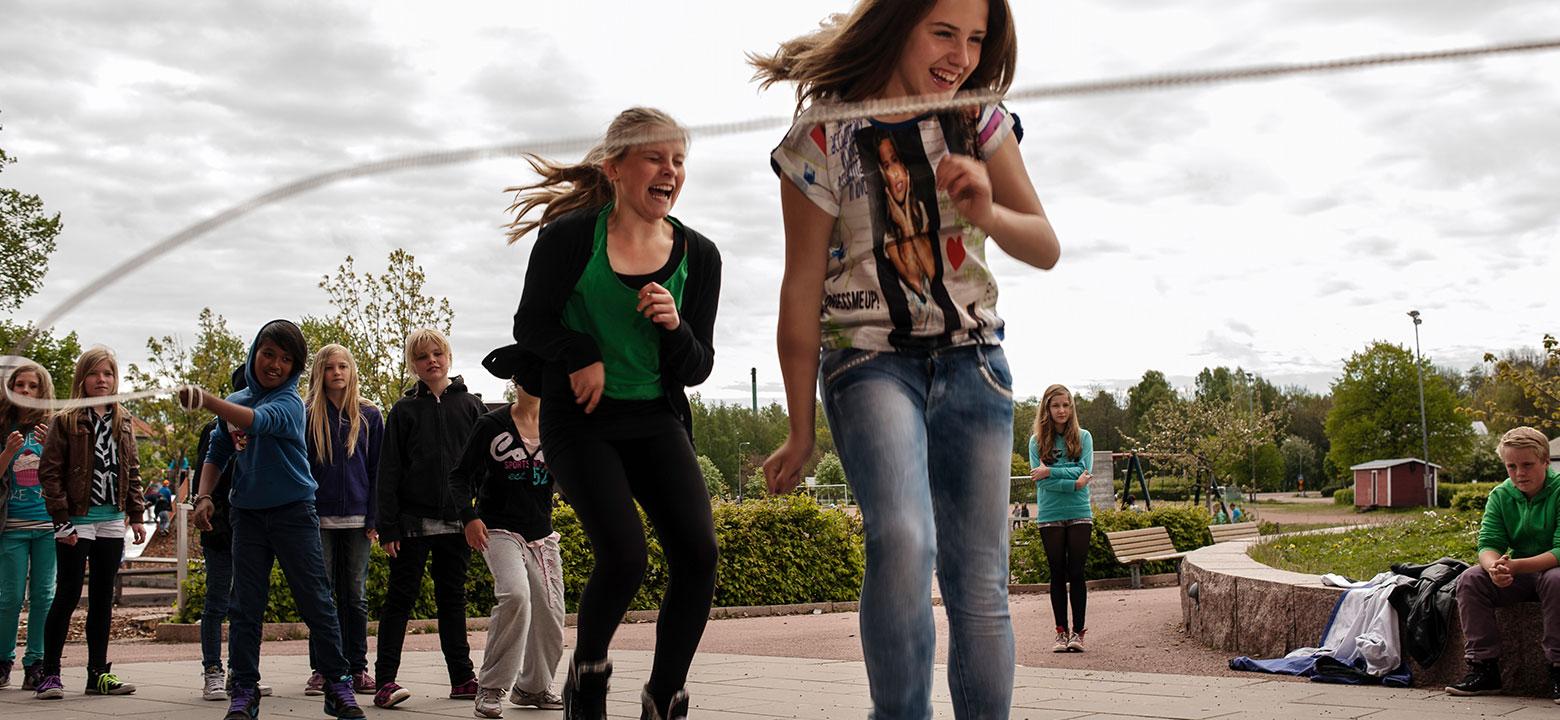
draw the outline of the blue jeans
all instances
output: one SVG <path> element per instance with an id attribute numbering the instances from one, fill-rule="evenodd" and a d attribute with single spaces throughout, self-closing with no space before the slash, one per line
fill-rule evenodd
<path id="1" fill-rule="evenodd" d="M 233 555 L 231 546 L 216 542 L 208 544 L 203 542 L 202 547 L 205 561 L 206 587 L 200 629 L 203 668 L 221 667 L 222 625 L 228 618 L 233 581 Z"/>
<path id="2" fill-rule="evenodd" d="M 29 629 L 26 650 L 22 660 L 23 667 L 35 665 L 43 660 L 46 619 L 54 597 L 56 570 L 55 544 L 52 531 L 46 530 L 11 530 L 0 533 L 0 660 L 13 662 L 21 610 L 25 599 L 29 609 Z"/>
<path id="3" fill-rule="evenodd" d="M 341 631 L 340 642 L 351 672 L 355 673 L 366 670 L 367 632 L 367 607 L 365 587 L 372 543 L 362 528 L 350 529 L 325 529 L 321 531 L 321 537 L 325 571 L 335 593 Z M 311 637 L 310 652 L 310 667 L 318 670 L 316 647 Z"/>
<path id="4" fill-rule="evenodd" d="M 229 645 L 230 680 L 237 687 L 254 687 L 259 680 L 259 658 L 262 624 L 268 604 L 270 572 L 273 562 L 279 564 L 294 598 L 299 615 L 307 625 L 320 673 L 331 680 L 346 678 L 350 669 L 342 652 L 338 619 L 325 569 L 317 515 L 312 501 L 301 501 L 273 508 L 254 510 L 233 507 L 230 514 L 233 538 L 234 579 Z"/>
<path id="5" fill-rule="evenodd" d="M 930 593 L 934 563 L 949 623 L 948 678 L 955 717 L 963 720 L 1008 718 L 1015 670 L 1014 640 L 1008 604 L 1008 506 L 1013 414 L 1011 375 L 1000 346 L 968 346 L 923 353 L 883 353 L 851 349 L 824 351 L 820 364 L 823 404 L 847 480 L 857 495 L 866 534 L 866 572 L 860 600 L 860 627 L 875 720 L 930 720 L 935 634 Z"/>

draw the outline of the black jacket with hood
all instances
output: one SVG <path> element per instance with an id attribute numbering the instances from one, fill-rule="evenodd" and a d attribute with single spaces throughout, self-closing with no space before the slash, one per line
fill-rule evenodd
<path id="1" fill-rule="evenodd" d="M 391 409 L 386 423 L 379 465 L 377 528 L 381 542 L 401 541 L 408 528 L 415 528 L 425 519 L 460 521 L 459 509 L 450 492 L 449 476 L 458 464 L 467 440 L 476 422 L 487 410 L 481 399 L 469 392 L 461 377 L 456 375 L 442 394 L 436 397 L 421 380 L 404 393 Z"/>

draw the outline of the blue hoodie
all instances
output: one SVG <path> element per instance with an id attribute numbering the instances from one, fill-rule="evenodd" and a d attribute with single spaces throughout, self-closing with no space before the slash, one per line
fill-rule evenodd
<path id="1" fill-rule="evenodd" d="M 211 435 L 211 444 L 205 461 L 222 468 L 231 457 L 234 461 L 230 497 L 232 507 L 250 510 L 261 510 L 314 499 L 316 484 L 310 473 L 305 437 L 305 407 L 296 387 L 306 359 L 295 358 L 292 372 L 280 386 L 266 391 L 260 384 L 253 366 L 259 342 L 258 337 L 251 345 L 244 369 L 247 387 L 227 397 L 229 402 L 251 408 L 254 412 L 254 421 L 247 430 L 248 444 L 244 451 L 235 453 L 227 422 L 220 423 Z"/>

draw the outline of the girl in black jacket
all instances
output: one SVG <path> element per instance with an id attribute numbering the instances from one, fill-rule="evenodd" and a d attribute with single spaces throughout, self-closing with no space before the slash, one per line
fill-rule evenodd
<path id="1" fill-rule="evenodd" d="M 720 256 L 713 243 L 669 215 L 685 180 L 686 131 L 657 109 L 632 108 L 615 117 L 604 140 L 575 166 L 530 159 L 543 180 L 517 189 L 510 242 L 539 227 L 513 329 L 520 348 L 530 355 L 517 372 L 527 390 L 541 398 L 540 432 L 551 472 L 578 515 L 595 553 L 595 565 L 580 602 L 577 644 L 563 694 L 565 718 L 605 718 L 609 641 L 643 578 L 647 560 L 645 538 L 634 501 L 645 509 L 664 548 L 671 576 L 659 613 L 655 661 L 641 697 L 643 718 L 668 719 L 687 716 L 686 677 L 713 599 L 716 547 L 708 495 L 693 449 L 685 387 L 705 381 L 713 365 L 712 337 L 720 284 Z M 543 207 L 540 220 L 524 220 L 527 212 Z"/>

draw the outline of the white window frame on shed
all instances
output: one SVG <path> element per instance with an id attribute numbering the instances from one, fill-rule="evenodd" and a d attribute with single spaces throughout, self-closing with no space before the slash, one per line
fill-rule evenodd
<path id="1" fill-rule="evenodd" d="M 1371 501 L 1371 505 L 1374 506 L 1378 504 L 1378 470 L 1372 469 L 1370 473 Z"/>

